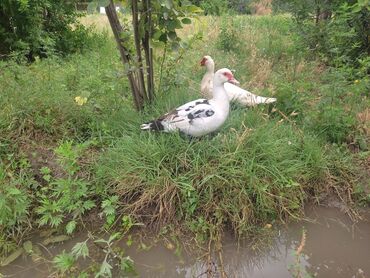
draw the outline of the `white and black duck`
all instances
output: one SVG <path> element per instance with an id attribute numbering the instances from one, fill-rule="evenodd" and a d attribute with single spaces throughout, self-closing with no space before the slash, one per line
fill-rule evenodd
<path id="1" fill-rule="evenodd" d="M 224 82 L 229 82 L 235 84 L 239 84 L 229 69 L 223 68 L 216 72 L 213 77 L 213 88 L 212 92 L 213 96 L 211 99 L 200 99 L 189 102 L 177 108 L 170 112 L 165 114 L 157 119 L 141 125 L 141 130 L 148 130 L 168 132 L 179 131 L 187 135 L 194 137 L 199 137 L 213 132 L 220 128 L 228 117 L 230 107 L 229 102 L 229 98 L 224 87 Z"/>

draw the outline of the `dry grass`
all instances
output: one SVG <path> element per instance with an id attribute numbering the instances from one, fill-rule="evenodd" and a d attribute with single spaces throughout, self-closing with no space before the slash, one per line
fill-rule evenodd
<path id="1" fill-rule="evenodd" d="M 107 16 L 103 14 L 90 14 L 88 15 L 80 18 L 80 22 L 85 26 L 88 27 L 92 27 L 99 31 L 112 33 Z"/>
<path id="2" fill-rule="evenodd" d="M 270 15 L 272 12 L 272 0 L 259 0 L 261 1 L 257 1 L 251 5 L 252 9 L 252 13 L 256 15 Z"/>

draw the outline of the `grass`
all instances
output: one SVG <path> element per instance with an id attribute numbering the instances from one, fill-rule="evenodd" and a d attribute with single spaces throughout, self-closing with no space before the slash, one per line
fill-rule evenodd
<path id="1" fill-rule="evenodd" d="M 106 230 L 128 218 L 135 223 L 140 222 L 158 231 L 171 225 L 204 241 L 218 237 L 225 230 L 232 230 L 237 236 L 250 236 L 268 223 L 289 221 L 303 216 L 305 203 L 312 201 L 320 202 L 330 194 L 334 194 L 351 208 L 366 198 L 366 191 L 357 189 L 368 185 L 360 180 L 369 149 L 368 122 L 357 119 L 369 104 L 369 80 L 365 78 L 354 83 L 346 80 L 341 70 L 324 67 L 318 60 L 307 59 L 306 49 L 300 47 L 298 36 L 291 30 L 292 20 L 286 16 L 239 16 L 230 18 L 205 17 L 195 21 L 192 26 L 180 31 L 186 49 L 176 53 L 168 53 L 165 62 L 160 54 L 156 59 L 156 83 L 158 87 L 160 66 L 163 62 L 161 85 L 154 105 L 139 113 L 134 111 L 129 88 L 112 37 L 106 34 L 99 34 L 91 50 L 64 58 L 52 57 L 25 66 L 10 62 L 0 62 L 0 82 L 3 92 L 0 97 L 0 150 L 1 164 L 0 168 L 1 254 L 9 254 L 24 237 L 24 231 L 45 227 L 56 227 L 60 233 L 72 233 L 82 227 L 89 214 L 104 216 Z M 191 141 L 176 134 L 154 134 L 139 131 L 139 124 L 198 96 L 203 69 L 198 64 L 204 54 L 212 55 L 218 68 L 226 66 L 236 70 L 235 75 L 244 87 L 257 94 L 278 98 L 276 105 L 247 109 L 234 104 L 229 118 L 216 136 Z M 221 33 L 227 27 L 237 47 L 230 49 Z M 74 99 L 79 96 L 86 97 L 87 102 L 80 106 Z M 157 55 L 163 51 L 156 49 Z"/>

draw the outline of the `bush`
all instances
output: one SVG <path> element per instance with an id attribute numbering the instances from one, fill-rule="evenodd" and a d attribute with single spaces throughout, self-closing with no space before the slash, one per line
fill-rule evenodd
<path id="1" fill-rule="evenodd" d="M 9 1 L 2 1 L 0 4 L 0 55 L 5 56 L 11 53 L 16 52 L 26 56 L 29 61 L 34 61 L 36 57 L 45 57 L 52 52 L 56 52 L 64 54 L 74 52 L 83 47 L 85 39 L 88 34 L 88 30 L 83 26 L 77 22 L 78 15 L 75 9 L 75 0 L 69 1 L 48 0 L 44 1 L 33 1 L 25 0 L 21 1 L 11 0 Z"/>
<path id="2" fill-rule="evenodd" d="M 236 22 L 228 20 L 227 18 L 223 18 L 222 22 L 221 23 L 220 32 L 217 39 L 217 48 L 226 52 L 233 51 L 233 52 L 237 52 L 241 47 L 241 42 L 237 32 L 236 23 Z"/>
<path id="3" fill-rule="evenodd" d="M 222 15 L 227 13 L 230 12 L 241 14 L 250 14 L 251 12 L 250 6 L 251 0 L 201 0 L 203 1 L 197 0 L 192 0 L 191 2 L 195 5 L 196 5 L 200 7 L 204 10 L 205 15 Z"/>
<path id="4" fill-rule="evenodd" d="M 307 0 L 303 1 L 291 0 L 287 8 L 294 16 L 297 28 L 306 46 L 316 54 L 319 54 L 328 65 L 339 67 L 346 65 L 358 68 L 364 64 L 360 62 L 370 53 L 370 43 L 369 39 L 370 33 L 370 7 L 367 1 L 344 1 L 340 0 L 334 1 L 317 1 L 313 2 Z M 370 65 L 367 63 L 367 73 L 370 73 Z M 279 8 L 278 3 L 274 6 Z"/>

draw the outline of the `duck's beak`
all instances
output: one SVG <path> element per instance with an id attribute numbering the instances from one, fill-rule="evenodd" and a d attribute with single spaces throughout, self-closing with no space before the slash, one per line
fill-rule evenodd
<path id="1" fill-rule="evenodd" d="M 229 79 L 228 82 L 234 84 L 234 85 L 238 85 L 241 83 L 238 81 L 233 77 Z"/>

